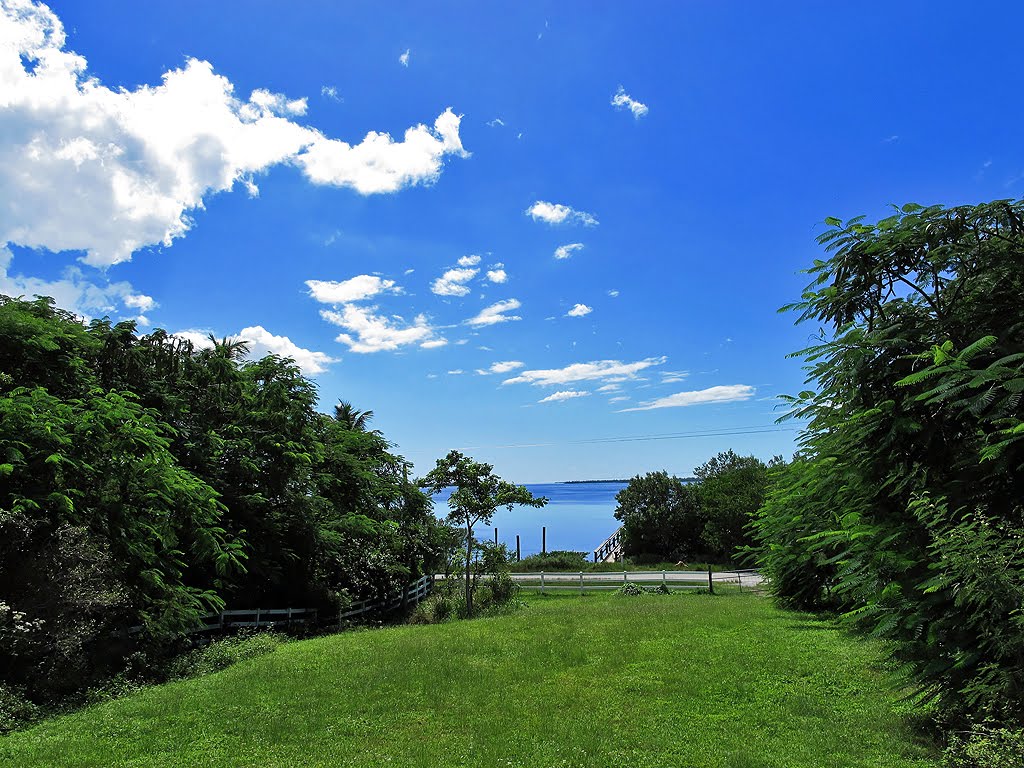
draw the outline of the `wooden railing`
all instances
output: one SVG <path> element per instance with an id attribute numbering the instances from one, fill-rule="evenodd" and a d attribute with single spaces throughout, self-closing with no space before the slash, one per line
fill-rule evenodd
<path id="1" fill-rule="evenodd" d="M 597 548 L 593 550 L 594 562 L 616 562 L 621 560 L 623 555 L 623 550 L 621 536 L 623 528 L 621 527 L 614 532 Z"/>

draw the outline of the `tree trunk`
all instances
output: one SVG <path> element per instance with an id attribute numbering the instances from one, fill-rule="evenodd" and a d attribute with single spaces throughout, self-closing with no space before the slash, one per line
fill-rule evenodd
<path id="1" fill-rule="evenodd" d="M 472 600 L 471 577 L 472 530 L 471 526 L 467 525 L 467 539 L 466 552 L 465 575 L 465 593 L 467 618 L 472 617 Z"/>

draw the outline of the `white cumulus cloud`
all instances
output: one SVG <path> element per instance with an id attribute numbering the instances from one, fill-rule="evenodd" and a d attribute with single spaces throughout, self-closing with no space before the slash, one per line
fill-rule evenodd
<path id="1" fill-rule="evenodd" d="M 618 109 L 629 109 L 637 120 L 646 115 L 649 110 L 646 105 L 634 99 L 625 91 L 624 87 L 620 85 L 612 98 L 610 103 Z"/>
<path id="2" fill-rule="evenodd" d="M 502 384 L 528 383 L 539 386 L 561 385 L 583 381 L 600 380 L 613 383 L 636 379 L 639 372 L 651 367 L 664 364 L 668 359 L 663 356 L 627 363 L 616 360 L 606 360 L 572 364 L 560 369 L 525 370 L 515 377 L 505 380 Z"/>
<path id="3" fill-rule="evenodd" d="M 730 402 L 748 400 L 757 392 L 754 387 L 747 385 L 719 385 L 702 390 L 688 391 L 678 393 L 644 403 L 634 408 L 624 409 L 626 411 L 637 411 L 676 407 L 682 407 L 700 404 Z"/>
<path id="4" fill-rule="evenodd" d="M 305 349 L 294 343 L 289 337 L 275 335 L 262 326 L 257 325 L 244 328 L 236 334 L 228 336 L 228 340 L 245 341 L 248 345 L 250 359 L 258 359 L 268 354 L 272 354 L 293 359 L 306 375 L 314 375 L 325 372 L 328 365 L 339 361 L 325 353 Z M 184 329 L 175 332 L 171 335 L 190 342 L 196 350 L 212 348 L 211 332 L 206 330 L 192 329 Z"/>
<path id="5" fill-rule="evenodd" d="M 507 282 L 508 276 L 503 264 L 499 263 L 494 265 L 491 269 L 486 272 L 486 277 L 491 283 L 500 284 Z"/>
<path id="6" fill-rule="evenodd" d="M 590 213 L 576 210 L 567 205 L 551 203 L 544 201 L 537 201 L 524 212 L 536 221 L 542 221 L 553 225 L 567 223 L 579 223 L 585 226 L 594 226 L 598 224 L 597 218 Z"/>
<path id="7" fill-rule="evenodd" d="M 337 336 L 336 341 L 345 344 L 352 352 L 363 353 L 372 353 L 382 351 L 391 351 L 410 344 L 421 344 L 431 339 L 435 333 L 423 315 L 417 316 L 411 325 L 397 318 L 390 318 L 376 313 L 377 308 L 349 304 L 342 306 L 341 311 L 321 310 L 320 314 L 325 320 L 348 331 Z"/>
<path id="8" fill-rule="evenodd" d="M 64 269 L 59 279 L 49 280 L 10 272 L 13 256 L 9 248 L 0 246 L 0 293 L 14 297 L 22 296 L 30 300 L 36 295 L 52 297 L 58 306 L 87 319 L 128 311 L 148 312 L 158 305 L 152 297 L 137 292 L 130 283 L 125 281 L 111 282 L 100 279 L 97 283 L 87 277 L 79 267 L 71 266 Z M 141 315 L 137 318 L 142 325 L 149 325 L 148 320 Z"/>
<path id="9" fill-rule="evenodd" d="M 578 303 L 566 313 L 567 316 L 572 317 L 583 317 L 589 314 L 593 311 L 593 308 L 584 304 Z"/>
<path id="10" fill-rule="evenodd" d="M 237 182 L 256 195 L 254 176 L 278 164 L 294 164 L 313 183 L 349 187 L 362 194 L 395 192 L 407 186 L 435 182 L 447 155 L 466 156 L 459 135 L 460 117 L 447 109 L 432 124 L 410 127 L 399 142 L 383 132 L 370 132 L 355 146 L 293 121 L 306 112 L 307 101 L 256 88 L 246 99 L 236 96 L 233 84 L 207 62 L 190 57 L 182 67 L 165 72 L 159 85 L 142 85 L 133 90 L 107 87 L 89 74 L 86 58 L 65 48 L 66 36 L 61 20 L 48 7 L 25 0 L 10 0 L 0 5 L 0 205 L 0 242 L 58 251 L 83 250 L 88 263 L 99 266 L 127 261 L 141 247 L 170 244 L 192 227 L 191 213 L 203 208 L 206 196 L 231 189 Z"/>
<path id="11" fill-rule="evenodd" d="M 479 273 L 479 269 L 471 267 L 449 269 L 443 275 L 432 282 L 430 287 L 433 294 L 444 296 L 465 296 L 470 292 L 470 288 L 465 284 L 470 281 Z"/>
<path id="12" fill-rule="evenodd" d="M 360 301 L 387 292 L 397 293 L 401 291 L 392 280 L 383 279 L 378 276 L 368 275 L 359 275 L 344 281 L 333 281 L 307 280 L 306 285 L 310 290 L 310 294 L 317 302 L 332 304 L 339 304 Z"/>
<path id="13" fill-rule="evenodd" d="M 503 361 L 494 363 L 487 369 L 477 369 L 476 373 L 480 375 L 500 374 L 505 373 L 524 367 L 524 363 L 520 361 Z"/>
<path id="14" fill-rule="evenodd" d="M 324 372 L 328 364 L 338 361 L 323 352 L 313 351 L 300 347 L 285 336 L 274 335 L 261 326 L 252 326 L 243 329 L 236 335 L 239 339 L 249 342 L 250 355 L 254 358 L 260 358 L 267 354 L 273 354 L 293 359 L 306 374 L 313 375 Z"/>
<path id="15" fill-rule="evenodd" d="M 584 243 L 570 243 L 556 248 L 553 255 L 555 259 L 562 260 L 570 258 L 574 252 L 584 249 Z"/>
<path id="16" fill-rule="evenodd" d="M 470 267 L 478 265 L 482 258 L 478 255 L 467 255 L 459 258 L 457 264 L 461 267 Z"/>
<path id="17" fill-rule="evenodd" d="M 591 392 L 576 390 L 565 390 L 556 392 L 538 401 L 539 403 L 552 402 L 558 402 L 591 395 Z"/>
<path id="18" fill-rule="evenodd" d="M 497 302 L 485 308 L 475 316 L 465 321 L 469 325 L 477 327 L 487 326 L 512 321 L 522 320 L 520 316 L 512 315 L 508 313 L 520 308 L 522 303 L 516 299 L 510 299 Z"/>

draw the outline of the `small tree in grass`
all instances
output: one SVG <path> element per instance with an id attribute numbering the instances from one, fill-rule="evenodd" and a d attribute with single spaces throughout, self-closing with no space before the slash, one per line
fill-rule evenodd
<path id="1" fill-rule="evenodd" d="M 503 506 L 509 509 L 516 505 L 543 507 L 548 501 L 543 497 L 534 497 L 525 487 L 506 482 L 493 473 L 493 466 L 486 463 L 479 463 L 457 451 L 451 451 L 446 457 L 437 460 L 435 468 L 417 483 L 430 494 L 437 494 L 449 487 L 455 487 L 448 501 L 450 511 L 446 519 L 451 523 L 460 526 L 465 532 L 465 586 L 466 616 L 472 616 L 472 576 L 473 530 L 476 524 L 489 524 L 496 510 Z"/>

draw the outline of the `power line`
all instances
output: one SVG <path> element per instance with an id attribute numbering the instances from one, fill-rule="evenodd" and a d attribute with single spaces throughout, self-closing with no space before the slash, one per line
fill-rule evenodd
<path id="1" fill-rule="evenodd" d="M 611 437 L 593 438 L 578 440 L 484 446 L 470 446 L 465 450 L 471 450 L 483 448 L 523 448 L 552 447 L 562 445 L 598 444 L 699 438 L 704 437 L 738 436 L 758 434 L 792 432 L 798 431 L 798 427 L 770 425 L 755 425 L 751 426 L 684 432 Z"/>

